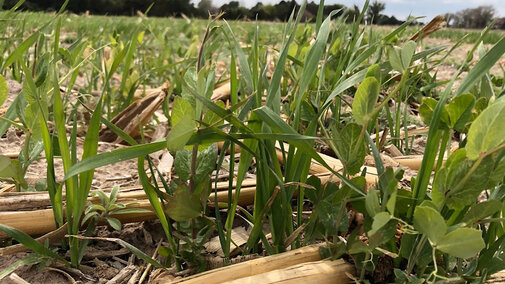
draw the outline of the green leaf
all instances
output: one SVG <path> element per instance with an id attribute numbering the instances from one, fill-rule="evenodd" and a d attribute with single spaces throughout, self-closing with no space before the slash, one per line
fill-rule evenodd
<path id="1" fill-rule="evenodd" d="M 11 159 L 5 156 L 0 156 L 0 177 L 7 178 L 12 177 L 10 178 L 14 178 L 18 176 L 17 168 L 15 166 L 11 161 Z"/>
<path id="2" fill-rule="evenodd" d="M 466 147 L 467 151 L 467 157 L 472 160 L 477 159 L 481 153 L 485 153 L 496 148 L 504 143 L 505 143 L 505 118 L 505 98 L 502 97 L 486 108 L 472 123 L 468 132 L 467 143 Z"/>
<path id="3" fill-rule="evenodd" d="M 205 179 L 209 177 L 211 173 L 215 168 L 218 154 L 218 147 L 215 143 L 206 149 L 198 153 L 197 160 L 196 175 L 195 173 L 194 182 L 196 184 L 200 184 Z"/>
<path id="4" fill-rule="evenodd" d="M 31 266 L 39 263 L 43 260 L 41 257 L 35 254 L 30 254 L 30 255 L 13 263 L 4 269 L 0 272 L 0 280 L 7 276 L 13 272 L 18 268 L 25 265 Z"/>
<path id="5" fill-rule="evenodd" d="M 171 119 L 172 125 L 176 125 L 177 124 L 187 116 L 189 116 L 192 120 L 194 117 L 194 111 L 193 107 L 190 102 L 180 97 L 176 97 L 173 103 L 171 115 Z"/>
<path id="6" fill-rule="evenodd" d="M 202 123 L 209 125 L 213 125 L 221 121 L 221 123 L 217 124 L 218 125 L 222 125 L 222 119 L 220 116 L 215 113 L 211 111 L 207 112 L 206 112 L 202 121 L 204 122 Z M 224 102 L 220 101 L 217 101 L 216 104 L 222 108 L 225 108 Z"/>
<path id="7" fill-rule="evenodd" d="M 0 106 L 4 103 L 7 98 L 8 94 L 7 84 L 5 79 L 1 74 L 0 76 Z"/>
<path id="8" fill-rule="evenodd" d="M 416 43 L 412 41 L 408 41 L 402 48 L 396 47 L 396 46 L 391 49 L 389 53 L 389 58 L 391 66 L 398 72 L 402 73 L 409 68 L 413 56 L 415 52 L 416 47 Z"/>
<path id="9" fill-rule="evenodd" d="M 468 224 L 472 224 L 489 216 L 491 216 L 502 209 L 503 205 L 501 201 L 495 200 L 488 200 L 474 205 L 470 209 L 465 215 L 462 221 Z"/>
<path id="10" fill-rule="evenodd" d="M 378 81 L 376 82 L 381 82 L 381 73 L 380 68 L 378 64 L 375 64 L 369 67 L 365 76 L 365 78 L 369 77 L 373 77 Z"/>
<path id="11" fill-rule="evenodd" d="M 324 21 L 321 26 L 316 37 L 315 41 L 304 60 L 304 67 L 300 76 L 299 81 L 299 86 L 298 93 L 295 99 L 296 103 L 296 108 L 297 114 L 300 109 L 301 103 L 304 100 L 308 93 L 306 92 L 312 79 L 316 74 L 319 67 L 319 62 L 326 48 L 329 35 L 330 31 L 330 25 L 332 16 L 334 15 L 336 11 L 333 11 Z"/>
<path id="12" fill-rule="evenodd" d="M 370 248 L 374 249 L 383 244 L 393 239 L 395 235 L 398 222 L 397 220 L 392 218 L 388 221 L 386 223 L 382 224 L 388 217 L 383 212 L 375 215 L 379 217 L 375 228 L 368 233 L 369 240 L 369 244 Z M 376 219 L 374 218 L 374 224 Z"/>
<path id="13" fill-rule="evenodd" d="M 201 208 L 200 199 L 198 195 L 191 194 L 188 188 L 184 185 L 180 185 L 174 193 L 174 194 L 169 196 L 166 207 L 166 212 L 170 218 L 176 221 L 181 222 L 188 221 L 193 218 L 198 217 L 201 213 Z"/>
<path id="14" fill-rule="evenodd" d="M 425 206 L 419 206 L 415 208 L 414 217 L 414 226 L 420 233 L 425 234 L 433 245 L 436 245 L 440 241 L 447 231 L 447 227 L 445 221 L 439 212 L 431 207 Z"/>
<path id="15" fill-rule="evenodd" d="M 186 149 L 182 149 L 184 150 L 177 151 L 175 156 L 174 163 L 175 172 L 182 181 L 186 181 L 190 179 L 191 165 L 192 151 Z"/>
<path id="16" fill-rule="evenodd" d="M 137 145 L 131 146 L 127 148 L 118 149 L 113 151 L 100 154 L 87 158 L 76 164 L 71 167 L 67 172 L 64 178 L 66 180 L 80 173 L 88 170 L 115 163 L 135 158 L 144 156 L 157 151 L 162 150 L 166 147 L 166 142 L 163 141 L 159 142 L 155 142 L 147 144 Z"/>
<path id="17" fill-rule="evenodd" d="M 464 131 L 466 124 L 470 119 L 472 114 L 472 110 L 475 104 L 475 97 L 470 94 L 464 94 L 455 98 L 445 107 L 447 111 L 449 118 L 450 124 L 452 128 L 460 132 Z"/>
<path id="18" fill-rule="evenodd" d="M 368 192 L 365 199 L 365 203 L 366 209 L 368 213 L 371 217 L 373 217 L 380 212 L 381 208 L 379 202 L 377 191 L 376 189 L 371 188 Z"/>
<path id="19" fill-rule="evenodd" d="M 487 74 L 491 67 L 493 67 L 505 52 L 505 37 L 502 37 L 498 43 L 497 43 L 478 61 L 461 83 L 455 94 L 457 96 L 466 92 L 470 90 L 483 76 Z"/>
<path id="20" fill-rule="evenodd" d="M 164 231 L 165 235 L 170 243 L 174 241 L 171 234 L 171 228 L 167 218 L 164 211 L 163 205 L 158 196 L 156 190 L 152 184 L 150 183 L 144 168 L 144 157 L 139 157 L 138 159 L 137 166 L 140 180 L 143 188 L 155 213 L 160 221 L 161 224 Z"/>
<path id="21" fill-rule="evenodd" d="M 472 205 L 483 190 L 489 189 L 495 186 L 502 180 L 505 173 L 505 158 L 500 152 L 489 156 L 485 157 L 474 171 L 470 170 L 476 162 L 467 159 L 466 149 L 464 148 L 456 151 L 452 154 L 439 172 L 437 172 L 433 183 L 432 198 L 436 205 L 440 205 L 444 203 L 451 209 L 461 209 L 465 206 Z M 460 182 L 466 178 L 465 182 Z M 471 176 L 467 176 L 469 172 Z"/>
<path id="22" fill-rule="evenodd" d="M 178 123 L 173 126 L 166 139 L 167 141 L 167 146 L 168 150 L 173 151 L 177 151 L 183 149 L 186 144 L 196 130 L 197 125 L 193 118 L 188 115 L 184 115 Z"/>
<path id="23" fill-rule="evenodd" d="M 306 141 L 303 141 L 303 139 L 294 139 L 287 142 L 295 147 L 304 154 L 320 163 L 339 178 L 341 179 L 343 183 L 347 185 L 353 190 L 359 194 L 365 197 L 365 194 L 344 176 L 337 172 L 330 166 L 328 164 L 315 150 L 311 144 Z M 253 113 L 257 114 L 260 119 L 264 122 L 270 126 L 275 133 L 283 133 L 292 134 L 300 137 L 304 137 L 299 134 L 277 114 L 267 107 L 264 106 L 253 110 Z"/>
<path id="24" fill-rule="evenodd" d="M 372 235 L 387 224 L 392 218 L 392 216 L 387 212 L 380 212 L 373 217 L 373 221 L 371 230 L 368 233 L 368 235 Z"/>
<path id="25" fill-rule="evenodd" d="M 373 111 L 378 99 L 380 86 L 377 80 L 373 77 L 366 77 L 363 81 L 359 86 L 356 92 L 352 106 L 352 111 L 355 121 L 359 124 L 363 126 L 369 122 L 370 116 Z"/>
<path id="26" fill-rule="evenodd" d="M 124 209 L 114 210 L 114 211 L 110 213 L 115 215 L 122 214 L 133 214 L 146 213 L 150 213 L 153 211 L 141 208 L 126 208 Z"/>
<path id="27" fill-rule="evenodd" d="M 12 52 L 9 55 L 4 62 L 4 63 L 0 71 L 2 71 L 13 63 L 22 58 L 27 50 L 31 47 L 30 46 L 34 44 L 38 37 L 39 37 L 40 33 L 39 31 L 38 31 L 34 33 L 24 41 Z"/>
<path id="28" fill-rule="evenodd" d="M 116 230 L 120 231 L 122 227 L 121 223 L 118 219 L 111 217 L 105 217 L 106 221 L 108 222 L 110 226 Z"/>
<path id="29" fill-rule="evenodd" d="M 12 227 L 0 224 L 0 230 L 1 230 L 12 238 L 25 246 L 29 249 L 41 255 L 47 256 L 54 259 L 62 262 L 70 266 L 70 263 L 59 255 L 48 248 L 44 246 L 28 235 Z"/>
<path id="30" fill-rule="evenodd" d="M 458 228 L 453 231 L 448 233 L 440 239 L 436 247 L 438 250 L 456 257 L 466 259 L 475 256 L 479 251 L 485 247 L 485 244 L 481 236 L 483 234 L 480 230 L 469 228 Z"/>
<path id="31" fill-rule="evenodd" d="M 422 103 L 419 108 L 419 113 L 425 125 L 430 125 L 431 119 L 432 121 L 433 112 L 437 104 L 436 100 L 430 97 L 425 97 L 422 102 Z M 441 129 L 446 129 L 448 124 L 449 124 L 449 115 L 446 108 L 442 108 L 442 111 L 440 119 L 442 123 L 440 126 Z"/>
<path id="32" fill-rule="evenodd" d="M 343 163 L 347 170 L 348 174 L 353 175 L 359 172 L 364 162 L 367 153 L 365 141 L 362 138 L 361 145 L 357 145 L 361 132 L 361 127 L 354 123 L 351 123 L 346 125 L 338 135 L 334 135 L 334 140 L 338 153 L 338 157 Z"/>

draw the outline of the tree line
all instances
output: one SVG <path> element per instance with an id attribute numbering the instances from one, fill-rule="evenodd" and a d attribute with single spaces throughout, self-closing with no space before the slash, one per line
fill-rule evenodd
<path id="1" fill-rule="evenodd" d="M 294 0 L 283 0 L 276 4 L 264 4 L 259 2 L 253 7 L 249 9 L 240 5 L 239 1 L 231 1 L 219 7 L 215 6 L 211 0 L 201 0 L 195 7 L 190 0 L 158 0 L 154 1 L 138 0 L 70 0 L 66 10 L 75 13 L 86 13 L 104 15 L 136 15 L 138 11 L 145 12 L 154 3 L 148 14 L 150 16 L 160 17 L 173 16 L 178 17 L 184 15 L 191 17 L 207 18 L 209 14 L 225 13 L 223 18 L 234 20 L 244 20 L 287 21 L 293 9 L 297 10 L 301 6 Z M 447 13 L 445 17 L 449 26 L 460 28 L 483 28 L 495 20 L 495 28 L 505 29 L 505 18 L 495 18 L 496 10 L 491 6 L 480 6 L 476 8 L 465 9 L 456 13 Z M 382 13 L 385 9 L 385 3 L 375 0 L 369 5 L 363 20 L 380 25 L 398 25 L 404 23 L 393 16 L 387 16 Z M 65 0 L 26 0 L 20 9 L 36 11 L 45 11 L 58 10 Z M 358 17 L 362 10 L 356 5 L 348 7 L 341 4 L 324 5 L 324 16 L 328 16 L 332 10 L 339 10 L 335 17 L 345 16 L 348 21 L 352 21 Z M 319 5 L 314 2 L 309 2 L 306 7 L 303 20 L 314 19 L 317 14 Z M 16 4 L 19 0 L 0 0 L 4 9 L 8 9 Z"/>
<path id="2" fill-rule="evenodd" d="M 68 11 L 79 14 L 84 13 L 103 15 L 123 15 L 132 16 L 136 15 L 138 11 L 144 12 L 154 3 L 148 14 L 150 16 L 159 17 L 174 16 L 176 17 L 184 15 L 191 17 L 207 18 L 209 14 L 216 14 L 220 12 L 224 12 L 224 18 L 234 20 L 241 19 L 275 21 L 286 21 L 289 17 L 293 9 L 298 10 L 300 6 L 295 0 L 283 0 L 276 4 L 264 4 L 260 2 L 253 7 L 249 9 L 240 5 L 239 1 L 231 1 L 219 7 L 215 6 L 211 0 L 201 0 L 196 6 L 192 4 L 190 0 L 159 0 L 153 1 L 137 0 L 71 0 L 67 7 Z M 385 7 L 383 3 L 375 0 L 369 7 L 366 19 L 378 24 L 396 25 L 403 23 L 394 17 L 389 17 L 381 14 Z M 20 8 L 25 10 L 36 11 L 57 11 L 65 0 L 26 0 Z M 358 17 L 361 12 L 359 6 L 347 7 L 341 4 L 324 5 L 324 16 L 328 16 L 332 10 L 336 10 L 340 11 L 334 17 L 346 16 L 349 22 Z M 319 5 L 314 2 L 308 2 L 306 8 L 303 19 L 304 20 L 314 19 L 317 14 Z M 8 9 L 16 4 L 19 0 L 0 0 L 3 5 L 3 9 Z"/>

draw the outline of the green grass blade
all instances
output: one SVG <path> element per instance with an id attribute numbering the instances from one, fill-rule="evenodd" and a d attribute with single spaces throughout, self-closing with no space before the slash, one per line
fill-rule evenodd
<path id="1" fill-rule="evenodd" d="M 51 250 L 47 248 L 28 235 L 16 229 L 9 226 L 3 225 L 0 224 L 0 229 L 5 233 L 29 249 L 41 255 L 47 256 L 56 260 L 60 261 L 65 264 L 70 265 L 70 263 L 59 255 Z"/>
<path id="2" fill-rule="evenodd" d="M 4 62 L 1 69 L 0 68 L 0 73 L 1 73 L 8 67 L 15 62 L 22 58 L 24 55 L 28 50 L 37 40 L 40 34 L 38 30 L 37 32 L 34 33 L 24 41 L 11 53 L 9 55 Z"/>
<path id="3" fill-rule="evenodd" d="M 298 140 L 292 140 L 288 142 L 299 150 L 304 152 L 308 156 L 320 163 L 339 178 L 347 185 L 361 195 L 364 196 L 366 195 L 358 188 L 346 178 L 339 173 L 333 170 L 319 155 L 312 146 L 311 144 L 306 141 L 301 141 L 297 139 Z M 258 108 L 253 111 L 259 116 L 259 118 L 263 121 L 270 126 L 275 133 L 288 133 L 300 135 L 290 126 L 271 110 L 266 106 Z"/>
<path id="4" fill-rule="evenodd" d="M 296 29 L 303 15 L 304 9 L 305 11 L 306 0 L 304 0 L 299 10 L 294 24 L 292 28 L 289 32 L 289 37 L 287 41 L 281 50 L 278 62 L 277 63 L 267 92 L 266 99 L 266 105 L 276 112 L 276 113 L 280 113 L 280 93 L 279 91 L 281 79 L 285 69 L 289 48 L 293 40 L 295 35 Z M 288 21 L 288 26 L 290 26 L 289 23 Z"/>
<path id="5" fill-rule="evenodd" d="M 10 265 L 0 272 L 0 280 L 1 280 L 11 273 L 15 271 L 18 268 L 25 265 L 29 266 L 34 265 L 41 262 L 41 260 L 39 256 L 32 254 L 26 257 L 15 262 Z"/>
<path id="6" fill-rule="evenodd" d="M 161 224 L 166 236 L 172 247 L 176 247 L 174 245 L 175 243 L 172 237 L 170 225 L 164 211 L 163 206 L 156 192 L 156 190 L 150 182 L 144 169 L 144 156 L 138 158 L 138 168 L 139 178 L 144 190 L 155 213 L 160 221 Z"/>
<path id="7" fill-rule="evenodd" d="M 477 64 L 470 70 L 467 76 L 463 80 L 461 84 L 457 90 L 455 94 L 457 96 L 466 92 L 486 74 L 490 69 L 502 56 L 505 52 L 505 36 L 500 41 L 493 46 L 491 50 L 489 50 L 483 58 L 479 60 Z"/>
<path id="8" fill-rule="evenodd" d="M 86 134 L 84 142 L 83 149 L 82 160 L 91 157 L 96 156 L 98 149 L 98 145 L 100 128 L 101 124 L 100 123 L 102 104 L 103 99 L 99 97 L 99 99 L 94 112 L 91 118 Z M 91 186 L 94 173 L 94 168 L 87 171 L 83 172 L 79 175 L 79 189 L 75 206 L 74 211 L 74 217 L 79 218 L 81 215 L 85 205 Z M 74 224 L 74 226 L 78 226 L 78 224 Z"/>
<path id="9" fill-rule="evenodd" d="M 166 143 L 167 142 L 163 141 L 146 144 L 132 146 L 127 148 L 119 149 L 109 152 L 104 153 L 89 157 L 74 165 L 67 171 L 64 180 L 67 180 L 72 177 L 83 172 L 100 167 L 111 164 L 127 160 L 144 156 L 157 151 L 162 150 L 166 147 Z"/>

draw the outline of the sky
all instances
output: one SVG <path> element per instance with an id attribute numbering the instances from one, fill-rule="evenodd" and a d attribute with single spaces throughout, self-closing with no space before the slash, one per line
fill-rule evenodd
<path id="1" fill-rule="evenodd" d="M 386 10 L 382 13 L 389 16 L 393 15 L 400 20 L 405 20 L 410 13 L 414 16 L 425 16 L 426 18 L 422 20 L 423 22 L 428 21 L 435 16 L 439 14 L 444 14 L 448 12 L 454 13 L 467 8 L 474 8 L 481 5 L 492 5 L 496 9 L 498 17 L 505 17 L 505 0 L 380 0 L 386 4 Z M 325 0 L 325 4 L 332 4 L 339 3 L 349 7 L 355 4 L 362 7 L 366 0 Z M 249 8 L 255 5 L 259 0 L 237 0 L 244 6 Z M 229 2 L 231 0 L 213 0 L 213 4 L 216 6 L 221 6 L 221 5 Z M 260 0 L 264 4 L 274 4 L 281 1 L 279 0 Z M 313 0 L 317 3 L 320 1 L 318 0 Z M 296 2 L 301 2 L 300 0 Z"/>

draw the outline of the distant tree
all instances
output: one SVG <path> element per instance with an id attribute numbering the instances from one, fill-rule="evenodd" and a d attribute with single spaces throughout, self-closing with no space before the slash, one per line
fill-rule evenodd
<path id="1" fill-rule="evenodd" d="M 348 22 L 352 22 L 358 19 L 358 18 L 361 13 L 359 6 L 358 7 L 355 3 L 353 6 L 354 7 L 349 7 L 347 8 L 345 14 L 346 12 L 347 17 L 346 21 Z"/>
<path id="2" fill-rule="evenodd" d="M 379 23 L 380 21 L 381 16 L 381 12 L 384 11 L 386 6 L 385 3 L 375 0 L 368 8 L 367 13 L 367 20 L 368 20 L 372 23 Z"/>
<path id="3" fill-rule="evenodd" d="M 500 29 L 505 29 L 505 17 L 501 17 L 503 18 L 498 18 L 496 19 L 495 28 Z"/>
<path id="4" fill-rule="evenodd" d="M 225 4 L 220 7 L 220 10 L 225 13 L 223 17 L 226 19 L 230 19 L 234 20 L 248 18 L 249 16 L 249 11 L 246 7 L 241 7 L 238 1 L 230 1 L 229 3 Z"/>
<path id="5" fill-rule="evenodd" d="M 448 22 L 452 27 L 463 28 L 483 28 L 487 26 L 491 21 L 496 13 L 496 11 L 493 6 L 480 6 L 476 8 L 470 8 L 460 11 L 455 14 L 451 14 L 451 18 Z"/>
<path id="6" fill-rule="evenodd" d="M 299 7 L 295 0 L 287 1 L 281 0 L 278 4 L 274 5 L 276 11 L 275 16 L 278 20 L 284 21 L 288 20 L 294 8 L 298 9 Z"/>
<path id="7" fill-rule="evenodd" d="M 255 6 L 250 9 L 250 11 L 251 19 L 255 19 L 267 21 L 271 21 L 276 20 L 276 11 L 274 6 L 270 4 L 265 5 L 264 6 L 262 2 L 258 2 Z"/>
<path id="8" fill-rule="evenodd" d="M 201 16 L 204 17 L 210 13 L 211 14 L 215 14 L 218 10 L 218 8 L 213 5 L 212 0 L 200 0 L 200 1 L 197 6 L 197 8 L 199 11 Z"/>

